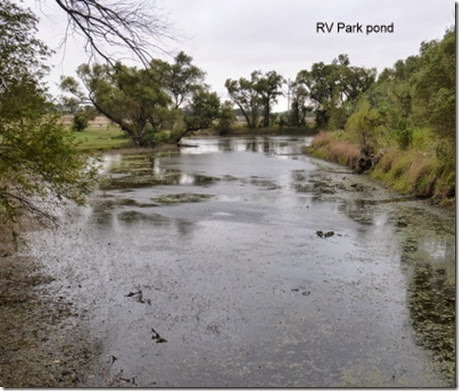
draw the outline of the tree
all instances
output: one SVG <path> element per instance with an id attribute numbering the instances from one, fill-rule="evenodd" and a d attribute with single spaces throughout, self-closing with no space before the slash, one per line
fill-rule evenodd
<path id="1" fill-rule="evenodd" d="M 175 63 L 171 64 L 159 59 L 152 60 L 150 64 L 150 69 L 158 75 L 167 92 L 171 95 L 174 103 L 174 107 L 177 109 L 198 89 L 202 86 L 204 82 L 205 72 L 204 72 L 196 66 L 191 64 L 193 58 L 180 51 L 174 59 Z"/>
<path id="2" fill-rule="evenodd" d="M 198 130 L 210 128 L 215 120 L 219 118 L 220 114 L 220 100 L 217 94 L 209 91 L 205 88 L 201 88 L 194 91 L 190 104 L 184 109 L 184 120 L 186 127 L 184 131 L 174 138 L 177 144 L 185 134 Z"/>
<path id="3" fill-rule="evenodd" d="M 88 92 L 87 97 L 98 111 L 120 126 L 122 130 L 129 134 L 134 143 L 139 146 L 154 146 L 154 133 L 161 130 L 165 122 L 170 119 L 171 113 L 169 106 L 171 99 L 165 92 L 160 81 L 153 73 L 145 69 L 139 69 L 135 67 L 128 67 L 118 62 L 114 66 L 98 64 L 93 65 L 81 64 L 77 72 L 85 87 Z M 65 91 L 72 93 L 83 101 L 86 99 L 85 93 L 80 89 L 78 83 L 73 78 L 67 77 L 62 79 L 61 86 Z"/>
<path id="4" fill-rule="evenodd" d="M 148 69 L 139 69 L 135 67 L 127 67 L 118 61 L 114 66 L 98 64 L 91 65 L 83 64 L 79 67 L 77 72 L 87 91 L 87 95 L 82 91 L 76 80 L 70 77 L 63 78 L 61 82 L 61 88 L 79 98 L 81 102 L 90 101 L 98 111 L 117 124 L 129 135 L 136 145 L 151 147 L 157 143 L 156 134 L 167 127 L 173 128 L 174 123 L 184 116 L 185 124 L 185 130 L 173 135 L 171 141 L 178 142 L 182 136 L 188 132 L 208 127 L 209 118 L 216 117 L 211 113 L 214 106 L 218 110 L 220 103 L 216 94 L 208 91 L 207 86 L 203 83 L 204 73 L 197 67 L 191 64 L 192 58 L 181 52 L 176 56 L 174 65 L 161 60 L 152 60 Z M 186 109 L 182 110 L 179 106 L 191 99 Z"/>
<path id="5" fill-rule="evenodd" d="M 456 54 L 455 29 L 449 29 L 445 34 L 441 41 L 424 42 L 421 46 L 419 66 L 412 74 L 411 80 L 413 88 L 413 109 L 416 124 L 427 124 L 433 127 L 440 136 L 454 139 L 456 132 L 456 77 L 455 66 Z"/>
<path id="6" fill-rule="evenodd" d="M 56 110 L 63 114 L 75 114 L 79 111 L 80 107 L 80 100 L 76 98 L 72 97 L 71 97 L 64 96 L 60 97 L 59 102 L 54 106 L 56 106 Z"/>
<path id="7" fill-rule="evenodd" d="M 52 218 L 51 213 L 39 204 L 43 201 L 49 201 L 51 196 L 57 202 L 66 198 L 81 202 L 85 193 L 89 192 L 93 170 L 86 170 L 87 160 L 78 154 L 69 135 L 58 122 L 51 109 L 51 104 L 47 101 L 46 92 L 42 79 L 48 68 L 42 64 L 49 53 L 47 46 L 35 37 L 37 18 L 30 10 L 20 8 L 9 0 L 5 0 L 0 3 L 0 128 L 0 214 L 4 221 L 16 222 L 21 211 L 27 211 L 37 216 Z"/>
<path id="8" fill-rule="evenodd" d="M 270 118 L 272 105 L 277 102 L 277 98 L 283 94 L 281 90 L 282 86 L 284 82 L 284 78 L 279 74 L 274 71 L 267 72 L 264 76 L 260 71 L 255 71 L 257 72 L 252 73 L 252 80 L 254 80 L 254 88 L 259 95 L 259 99 L 263 107 L 263 127 L 269 127 L 270 123 Z"/>
<path id="9" fill-rule="evenodd" d="M 88 117 L 84 114 L 84 113 L 80 112 L 74 115 L 72 126 L 72 130 L 77 131 L 82 131 L 86 129 L 88 127 L 89 123 Z"/>
<path id="10" fill-rule="evenodd" d="M 231 100 L 238 106 L 247 122 L 248 129 L 253 129 L 258 126 L 262 104 L 259 93 L 256 88 L 256 84 L 258 80 L 259 71 L 253 71 L 251 74 L 251 79 L 249 80 L 241 77 L 239 80 L 226 79 L 225 86 L 227 89 Z"/>
<path id="11" fill-rule="evenodd" d="M 221 106 L 218 121 L 216 128 L 218 130 L 218 134 L 222 136 L 226 135 L 230 133 L 231 127 L 235 122 L 236 118 L 233 108 L 233 104 L 229 101 L 225 101 Z"/>
<path id="12" fill-rule="evenodd" d="M 251 129 L 258 127 L 260 119 L 260 112 L 263 111 L 263 126 L 268 127 L 270 123 L 271 112 L 272 104 L 276 103 L 278 96 L 282 95 L 281 87 L 284 82 L 284 78 L 275 71 L 271 71 L 264 74 L 260 71 L 253 71 L 250 76 L 250 80 L 243 78 L 236 80 L 227 79 L 225 85 L 231 99 L 240 109 L 247 122 L 247 126 Z"/>
<path id="13" fill-rule="evenodd" d="M 374 154 L 377 147 L 378 130 L 381 124 L 381 116 L 377 109 L 371 108 L 370 104 L 366 101 L 363 101 L 358 110 L 351 115 L 346 124 L 346 131 L 354 133 L 358 138 L 361 156 L 366 159 L 370 158 Z"/>
<path id="14" fill-rule="evenodd" d="M 296 127 L 301 127 L 305 126 L 305 118 L 308 112 L 312 112 L 312 107 L 306 105 L 309 95 L 307 89 L 300 83 L 294 82 L 289 84 L 289 89 L 292 96 L 292 101 L 288 117 L 288 125 Z"/>
<path id="15" fill-rule="evenodd" d="M 96 117 L 97 113 L 96 109 L 92 106 L 85 106 L 83 107 L 79 107 L 77 111 L 74 113 L 72 126 L 72 130 L 77 131 L 82 131 L 86 129 L 89 125 L 89 121 L 94 119 Z"/>
<path id="16" fill-rule="evenodd" d="M 321 62 L 313 64 L 311 70 L 303 70 L 298 73 L 295 81 L 298 85 L 302 85 L 306 90 L 315 107 L 316 115 L 316 122 L 319 127 L 326 127 L 332 124 L 336 127 L 342 127 L 346 121 L 352 110 L 352 104 L 360 94 L 368 90 L 374 81 L 376 76 L 376 70 L 357 67 L 351 67 L 348 56 L 342 54 L 330 64 L 325 64 Z"/>

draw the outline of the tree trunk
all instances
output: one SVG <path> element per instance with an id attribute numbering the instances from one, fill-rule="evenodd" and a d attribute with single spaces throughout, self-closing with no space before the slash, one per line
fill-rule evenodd
<path id="1" fill-rule="evenodd" d="M 123 131 L 125 131 L 132 138 L 134 142 L 138 145 L 136 141 L 136 133 L 126 122 L 119 118 L 115 117 L 109 113 L 105 111 L 97 104 L 95 100 L 90 97 L 89 99 L 99 112 L 105 116 L 110 120 L 115 123 L 119 125 Z"/>
<path id="2" fill-rule="evenodd" d="M 245 118 L 249 129 L 251 129 L 255 127 L 254 122 L 253 124 L 250 118 L 246 112 L 241 105 L 237 102 L 236 102 L 242 113 Z"/>
<path id="3" fill-rule="evenodd" d="M 270 108 L 269 99 L 268 97 L 267 102 L 265 102 L 264 115 L 263 125 L 265 128 L 269 127 L 270 121 Z"/>

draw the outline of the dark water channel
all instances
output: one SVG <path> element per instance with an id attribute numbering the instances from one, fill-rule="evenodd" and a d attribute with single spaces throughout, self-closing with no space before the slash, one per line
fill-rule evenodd
<path id="1" fill-rule="evenodd" d="M 82 385 L 163 387 L 272 386 L 288 387 L 357 386 L 428 387 L 455 385 L 455 235 L 453 213 L 389 192 L 365 176 L 354 175 L 345 168 L 300 154 L 301 148 L 309 142 L 309 138 L 261 137 L 191 140 L 200 147 L 183 149 L 180 153 L 158 156 L 149 154 L 104 156 L 102 171 L 105 179 L 87 207 L 67 211 L 61 229 L 32 233 L 30 251 L 45 260 L 57 280 L 51 284 L 56 293 L 70 299 L 80 314 L 74 327 L 84 327 L 101 351 Z M 320 237 L 316 231 L 333 232 L 330 237 Z"/>

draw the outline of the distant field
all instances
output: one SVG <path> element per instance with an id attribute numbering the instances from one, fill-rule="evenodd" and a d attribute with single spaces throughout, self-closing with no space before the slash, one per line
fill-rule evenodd
<path id="1" fill-rule="evenodd" d="M 84 131 L 80 132 L 72 132 L 77 144 L 79 150 L 87 152 L 103 151 L 128 147 L 132 145 L 128 136 L 116 126 L 108 126 L 106 127 L 90 127 Z"/>

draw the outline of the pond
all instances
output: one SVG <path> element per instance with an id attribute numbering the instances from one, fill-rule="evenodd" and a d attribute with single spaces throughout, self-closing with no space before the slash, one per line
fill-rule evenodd
<path id="1" fill-rule="evenodd" d="M 300 153 L 311 140 L 307 137 L 197 138 L 185 142 L 199 145 L 168 154 L 114 154 L 103 156 L 101 168 L 102 182 L 86 207 L 69 207 L 62 215 L 61 228 L 30 233 L 28 252 L 42 259 L 56 279 L 49 288 L 71 301 L 79 315 L 70 326 L 86 330 L 87 337 L 99 347 L 99 354 L 91 359 L 92 370 L 81 380 L 84 386 L 201 387 L 405 387 L 454 386 L 455 378 L 455 216 L 450 212 L 387 190 L 364 175 L 356 175 L 345 168 Z"/>

